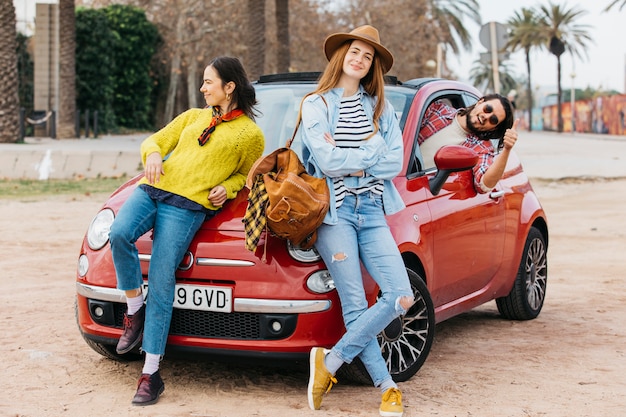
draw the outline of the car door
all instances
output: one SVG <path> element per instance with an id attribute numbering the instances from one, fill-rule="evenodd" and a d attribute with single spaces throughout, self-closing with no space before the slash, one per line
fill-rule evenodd
<path id="1" fill-rule="evenodd" d="M 430 194 L 428 205 L 432 219 L 427 227 L 432 241 L 433 261 L 431 268 L 431 276 L 427 277 L 435 306 L 440 306 L 481 292 L 493 278 L 500 265 L 504 243 L 505 207 L 502 193 L 498 192 L 498 186 L 490 193 L 481 194 L 476 192 L 473 185 L 473 173 L 469 170 L 451 174 L 437 195 Z M 429 104 L 436 100 L 445 99 L 455 108 L 470 104 L 460 93 L 447 92 L 443 95 L 431 97 Z M 422 167 L 429 178 L 436 174 L 436 167 Z"/>

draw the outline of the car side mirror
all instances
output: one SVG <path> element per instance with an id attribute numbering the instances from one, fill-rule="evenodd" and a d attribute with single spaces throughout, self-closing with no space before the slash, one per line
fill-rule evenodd
<path id="1" fill-rule="evenodd" d="M 434 157 L 435 164 L 438 169 L 436 175 L 429 180 L 429 187 L 432 194 L 437 196 L 445 182 L 451 173 L 472 169 L 478 163 L 479 157 L 477 153 L 473 150 L 464 146 L 458 145 L 447 145 L 440 148 L 436 153 Z"/>

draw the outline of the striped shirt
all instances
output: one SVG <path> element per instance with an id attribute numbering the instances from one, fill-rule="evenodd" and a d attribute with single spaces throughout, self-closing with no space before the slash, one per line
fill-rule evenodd
<path id="1" fill-rule="evenodd" d="M 335 146 L 342 148 L 359 148 L 364 142 L 373 133 L 373 124 L 368 118 L 361 101 L 361 92 L 357 92 L 354 96 L 344 97 L 341 100 L 339 117 L 334 136 Z M 343 177 L 337 177 L 333 179 L 336 201 L 336 208 L 340 207 L 345 197 L 346 193 L 359 194 L 369 191 L 382 195 L 384 189 L 383 180 L 377 179 L 370 181 L 366 184 L 358 188 L 348 188 L 344 183 Z"/>

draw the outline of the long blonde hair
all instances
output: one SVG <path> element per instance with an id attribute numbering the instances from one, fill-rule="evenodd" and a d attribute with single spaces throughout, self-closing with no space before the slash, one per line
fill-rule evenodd
<path id="1" fill-rule="evenodd" d="M 384 92 L 384 79 L 382 65 L 378 55 L 374 54 L 373 62 L 368 73 L 364 78 L 360 80 L 360 83 L 368 94 L 376 99 L 373 115 L 374 130 L 372 134 L 368 136 L 367 140 L 379 131 L 379 120 L 383 112 L 385 103 Z M 343 62 L 352 42 L 346 42 L 335 50 L 324 71 L 320 77 L 316 90 L 304 97 L 314 94 L 322 94 L 327 92 L 334 88 L 338 83 L 343 71 Z"/>

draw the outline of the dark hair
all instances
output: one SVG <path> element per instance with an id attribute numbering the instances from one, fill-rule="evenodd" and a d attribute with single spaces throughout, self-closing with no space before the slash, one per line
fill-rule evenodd
<path id="1" fill-rule="evenodd" d="M 474 134 L 481 139 L 486 140 L 495 139 L 499 139 L 498 145 L 498 149 L 502 148 L 505 131 L 513 126 L 514 120 L 513 107 L 510 101 L 505 97 L 499 94 L 489 94 L 484 96 L 471 106 L 464 109 L 459 110 L 459 114 L 463 116 L 470 113 L 479 102 L 485 102 L 496 99 L 500 101 L 505 111 L 505 117 L 499 124 L 489 131 L 477 132 Z"/>
<path id="2" fill-rule="evenodd" d="M 249 118 L 253 119 L 257 113 L 254 107 L 258 103 L 256 99 L 256 93 L 254 88 L 249 80 L 246 72 L 239 59 L 233 57 L 223 56 L 214 58 L 209 64 L 216 71 L 222 81 L 222 85 L 232 82 L 236 85 L 232 93 L 232 100 Z"/>

